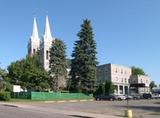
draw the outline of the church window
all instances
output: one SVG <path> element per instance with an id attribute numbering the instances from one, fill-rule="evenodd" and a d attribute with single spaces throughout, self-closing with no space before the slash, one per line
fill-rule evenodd
<path id="1" fill-rule="evenodd" d="M 49 51 L 47 49 L 46 54 L 46 58 L 48 61 L 49 57 Z"/>
<path id="2" fill-rule="evenodd" d="M 32 53 L 31 52 L 31 49 L 29 47 L 28 49 L 28 54 Z"/>
<path id="3" fill-rule="evenodd" d="M 34 50 L 33 48 L 33 54 L 37 53 L 36 52 L 35 48 Z"/>

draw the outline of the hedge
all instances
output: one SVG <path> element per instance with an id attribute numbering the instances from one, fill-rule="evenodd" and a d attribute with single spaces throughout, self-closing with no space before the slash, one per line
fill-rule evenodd
<path id="1" fill-rule="evenodd" d="M 0 92 L 0 101 L 9 101 L 11 97 L 10 94 L 10 92 Z"/>

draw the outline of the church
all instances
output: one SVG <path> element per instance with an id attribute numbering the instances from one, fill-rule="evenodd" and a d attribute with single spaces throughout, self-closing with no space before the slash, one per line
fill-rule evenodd
<path id="1" fill-rule="evenodd" d="M 53 38 L 51 33 L 49 21 L 48 16 L 46 16 L 45 30 L 43 35 L 41 39 L 39 36 L 38 31 L 36 18 L 34 16 L 33 26 L 32 33 L 29 40 L 28 45 L 28 55 L 32 56 L 33 54 L 37 53 L 38 50 L 40 55 L 40 60 L 42 64 L 44 69 L 48 71 L 49 69 L 49 58 L 50 58 L 49 54 L 49 50 L 52 44 L 52 40 L 53 41 L 56 39 L 54 38 Z"/>

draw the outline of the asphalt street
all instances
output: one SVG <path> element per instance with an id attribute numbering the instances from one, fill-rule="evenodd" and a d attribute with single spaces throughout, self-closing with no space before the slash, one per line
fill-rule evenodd
<path id="1" fill-rule="evenodd" d="M 21 108 L 8 105 L 0 105 L 0 118 L 72 118 L 72 116 L 68 116 L 63 114 L 58 114 L 54 113 L 53 115 L 53 113 L 45 112 L 34 110 L 25 109 Z"/>
<path id="2" fill-rule="evenodd" d="M 124 117 L 124 112 L 127 108 L 127 102 L 125 101 L 96 101 L 76 102 L 72 102 L 56 103 L 52 103 L 52 101 L 47 103 L 41 102 L 21 103 L 0 103 L 0 118 L 113 118 Z M 133 113 L 133 118 L 160 118 L 160 99 L 156 100 L 133 100 L 129 101 L 129 108 L 132 109 Z"/>
<path id="3" fill-rule="evenodd" d="M 118 116 L 123 117 L 124 116 L 124 112 L 127 108 L 127 102 L 126 100 L 124 101 L 99 101 L 85 102 L 67 103 L 69 102 L 63 103 L 59 103 L 37 104 L 36 103 L 34 104 L 35 106 L 46 107 L 51 109 L 55 108 L 59 110 L 66 110 L 66 109 L 70 111 L 77 111 L 89 113 L 102 114 L 107 115 Z M 130 99 L 128 108 L 132 109 L 133 114 L 134 118 L 160 118 L 160 99 L 153 99 L 151 100 L 131 100 Z"/>

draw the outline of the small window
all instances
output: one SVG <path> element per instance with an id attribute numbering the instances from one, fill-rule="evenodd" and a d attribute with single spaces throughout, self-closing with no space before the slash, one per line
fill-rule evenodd
<path id="1" fill-rule="evenodd" d="M 116 77 L 116 81 L 118 81 L 118 77 Z"/>
<path id="2" fill-rule="evenodd" d="M 121 82 L 123 82 L 123 78 L 122 77 Z"/>
<path id="3" fill-rule="evenodd" d="M 121 74 L 123 74 L 123 69 L 121 69 Z"/>
<path id="4" fill-rule="evenodd" d="M 117 73 L 118 72 L 117 67 L 115 71 Z"/>
<path id="5" fill-rule="evenodd" d="M 34 50 L 33 48 L 33 54 L 37 53 L 36 52 L 35 48 Z"/>
<path id="6" fill-rule="evenodd" d="M 46 54 L 46 58 L 48 61 L 49 57 L 49 51 L 47 49 Z"/>
<path id="7" fill-rule="evenodd" d="M 127 83 L 127 79 L 125 77 L 125 83 Z"/>
<path id="8" fill-rule="evenodd" d="M 148 83 L 148 80 L 146 80 L 146 83 Z"/>

